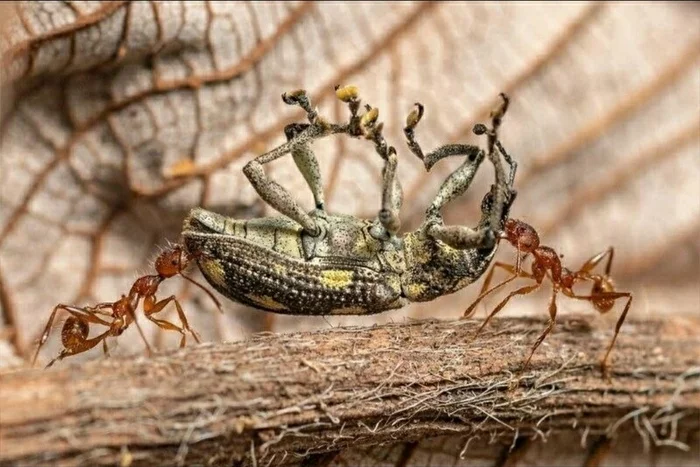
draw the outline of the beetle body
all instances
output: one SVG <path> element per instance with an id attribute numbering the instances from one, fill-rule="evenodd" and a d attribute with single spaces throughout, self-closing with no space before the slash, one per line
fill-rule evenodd
<path id="1" fill-rule="evenodd" d="M 478 135 L 489 134 L 488 151 L 466 144 L 447 144 L 425 154 L 415 139 L 414 129 L 424 113 L 420 103 L 409 116 L 404 130 L 409 148 L 429 170 L 442 158 L 463 156 L 463 163 L 446 178 L 426 213 L 426 218 L 417 231 L 399 235 L 402 191 L 397 175 L 398 158 L 395 148 L 387 144 L 382 134 L 383 123 L 378 123 L 378 110 L 366 104 L 364 114 L 359 115 L 360 103 L 355 87 L 338 88 L 337 98 L 349 105 L 350 119 L 346 124 L 333 124 L 320 117 L 303 90 L 282 94 L 284 103 L 299 106 L 306 111 L 309 124 L 290 124 L 285 129 L 287 142 L 246 163 L 243 172 L 262 199 L 283 216 L 239 221 L 196 207 L 185 220 L 182 237 L 185 247 L 211 285 L 228 298 L 256 308 L 283 314 L 314 315 L 370 314 L 400 308 L 410 302 L 428 301 L 456 291 L 478 279 L 489 266 L 497 247 L 496 237 L 502 229 L 515 195 L 513 180 L 517 165 L 497 141 L 496 131 L 508 104 L 506 96 L 493 115 L 493 129 L 478 124 L 473 131 Z M 369 220 L 327 212 L 324 207 L 323 185 L 318 161 L 310 146 L 313 140 L 338 134 L 370 140 L 384 163 L 382 172 L 381 207 L 375 220 Z M 487 157 L 494 166 L 496 178 L 481 205 L 482 216 L 477 227 L 445 226 L 440 214 L 442 208 L 468 189 L 480 165 Z M 290 153 L 313 194 L 317 209 L 307 213 L 287 190 L 268 176 L 263 166 Z M 501 155 L 510 166 L 510 176 L 506 176 L 501 163 Z"/>
<path id="2" fill-rule="evenodd" d="M 309 214 L 321 227 L 322 233 L 314 237 L 308 234 L 295 222 L 283 216 L 241 220 L 226 217 L 197 207 L 191 211 L 185 223 L 183 237 L 187 249 L 197 258 L 198 266 L 209 283 L 229 299 L 260 309 L 278 313 L 316 315 L 371 314 L 399 308 L 410 302 L 426 301 L 457 291 L 480 277 L 488 266 L 496 250 L 496 246 L 485 250 L 457 250 L 416 230 L 397 240 L 377 238 L 377 222 L 343 215 L 330 215 L 319 210 Z"/>

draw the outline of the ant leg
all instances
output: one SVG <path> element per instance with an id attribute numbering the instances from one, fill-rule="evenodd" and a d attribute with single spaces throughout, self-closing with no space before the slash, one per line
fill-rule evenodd
<path id="1" fill-rule="evenodd" d="M 41 348 L 45 343 L 48 339 L 53 323 L 55 316 L 60 309 L 65 309 L 66 305 L 58 304 L 53 310 L 42 333 L 34 355 L 32 361 L 32 367 L 34 366 L 38 357 Z"/>
<path id="2" fill-rule="evenodd" d="M 186 316 L 178 300 L 173 296 L 170 297 L 175 304 L 177 312 L 183 328 L 190 332 L 193 337 L 197 343 L 201 343 L 200 337 L 196 331 L 190 327 Z"/>
<path id="3" fill-rule="evenodd" d="M 91 349 L 110 335 L 111 329 L 108 329 L 101 334 L 91 339 L 87 339 L 89 332 L 89 327 L 87 317 L 89 315 L 79 315 L 80 317 L 71 316 L 66 321 L 62 330 L 62 341 L 64 348 L 57 357 L 50 361 L 46 368 L 51 367 L 54 363 L 63 359 L 69 356 L 73 356 L 87 351 Z"/>
<path id="4" fill-rule="evenodd" d="M 553 287 L 548 310 L 549 312 L 550 318 L 546 328 L 545 329 L 538 338 L 532 348 L 530 353 L 523 366 L 520 371 L 521 375 L 528 367 L 532 357 L 537 349 L 547 336 L 552 330 L 554 326 L 557 312 L 557 308 L 556 301 L 558 291 L 558 287 Z"/>
<path id="5" fill-rule="evenodd" d="M 625 320 L 631 305 L 633 298 L 631 292 L 601 292 L 595 295 L 583 296 L 575 295 L 571 295 L 571 298 L 588 301 L 592 303 L 596 300 L 604 299 L 615 300 L 622 298 L 626 298 L 628 299 L 622 312 L 616 324 L 615 331 L 604 357 L 601 362 L 601 369 L 604 374 L 607 374 L 608 370 L 608 365 L 607 361 L 618 336 L 621 327 Z M 602 311 L 596 308 L 601 314 L 606 312 L 608 310 Z"/>
<path id="6" fill-rule="evenodd" d="M 181 334 L 181 340 L 179 346 L 181 348 L 185 346 L 186 342 L 186 335 L 184 329 L 168 321 L 152 317 L 147 314 L 147 319 L 151 321 L 155 324 L 162 329 L 167 330 L 175 331 Z"/>
<path id="7" fill-rule="evenodd" d="M 144 342 L 147 352 L 149 356 L 153 354 L 153 351 L 146 337 L 144 332 L 139 323 L 134 312 L 130 311 L 131 316 L 132 320 L 135 324 L 140 336 Z M 103 315 L 112 316 L 111 312 L 110 314 L 100 310 L 108 309 L 112 309 L 114 305 L 113 303 L 106 302 L 100 303 L 92 307 L 95 313 L 101 314 Z M 106 355 L 109 352 L 105 351 Z"/>
<path id="8" fill-rule="evenodd" d="M 186 335 L 185 330 L 190 332 L 197 343 L 201 342 L 198 334 L 191 328 L 181 307 L 175 296 L 171 296 L 156 303 L 153 303 L 153 297 L 149 301 L 144 300 L 144 313 L 147 318 L 163 329 L 168 330 L 173 330 L 181 333 L 182 337 L 180 343 L 180 347 L 184 347 L 186 343 Z M 174 301 L 182 327 L 180 327 L 168 321 L 156 318 L 151 316 L 163 310 L 171 301 Z"/>
<path id="9" fill-rule="evenodd" d="M 521 256 L 518 254 L 515 267 L 506 263 L 496 262 L 487 275 L 481 289 L 480 294 L 470 306 L 465 311 L 462 318 L 469 318 L 474 312 L 477 305 L 487 296 L 511 282 L 517 278 L 527 278 L 534 279 L 533 275 L 521 270 Z M 490 289 L 486 290 L 488 287 L 493 277 L 496 267 L 506 270 L 512 274 L 509 278 L 503 281 Z"/>
<path id="10" fill-rule="evenodd" d="M 517 295 L 525 295 L 535 291 L 543 284 L 541 282 L 537 282 L 535 285 L 529 286 L 525 286 L 510 293 L 505 299 L 501 301 L 487 317 L 482 324 L 475 334 L 474 339 L 478 336 L 483 329 L 494 316 L 506 305 L 511 298 Z"/>
<path id="11" fill-rule="evenodd" d="M 528 279 L 535 279 L 533 275 L 528 272 L 521 270 L 519 266 L 514 267 L 504 263 L 496 263 L 491 270 L 488 275 L 487 275 L 478 297 L 474 301 L 464 312 L 463 318 L 468 318 L 473 315 L 477 305 L 487 296 L 504 286 L 512 282 L 516 279 L 522 277 Z M 501 267 L 512 274 L 509 278 L 498 284 L 497 284 L 485 292 L 484 291 L 490 282 L 496 267 Z"/>
<path id="12" fill-rule="evenodd" d="M 605 269 L 605 275 L 609 276 L 611 270 L 613 257 L 614 257 L 614 247 L 609 247 L 608 249 L 602 252 L 595 255 L 585 262 L 581 267 L 578 272 L 583 273 L 588 273 L 592 270 L 607 256 L 607 261 Z"/>
<path id="13" fill-rule="evenodd" d="M 516 262 L 516 266 L 511 265 L 507 263 L 496 262 L 491 269 L 487 275 L 480 291 L 480 294 L 482 294 L 487 290 L 489 285 L 493 278 L 494 273 L 496 268 L 501 268 L 513 275 L 519 277 L 534 278 L 531 274 L 521 270 L 518 270 L 517 264 Z M 500 286 L 496 286 L 491 290 L 487 293 L 490 293 L 494 290 L 501 287 Z M 521 260 L 520 256 L 517 260 Z"/>
<path id="14" fill-rule="evenodd" d="M 603 374 L 607 374 L 609 369 L 607 362 L 618 335 L 621 327 L 626 318 L 628 312 L 631 305 L 632 299 L 631 294 L 627 293 L 628 299 L 623 311 L 618 320 L 616 324 L 615 331 L 613 338 L 612 338 L 604 357 L 601 362 L 601 370 Z"/>
<path id="15" fill-rule="evenodd" d="M 53 310 L 39 340 L 39 342 L 32 361 L 32 366 L 34 366 L 41 348 L 48 339 L 56 315 L 58 311 L 63 310 L 69 313 L 79 320 L 83 320 L 110 327 L 110 323 L 99 318 L 85 309 L 63 304 L 58 304 Z"/>

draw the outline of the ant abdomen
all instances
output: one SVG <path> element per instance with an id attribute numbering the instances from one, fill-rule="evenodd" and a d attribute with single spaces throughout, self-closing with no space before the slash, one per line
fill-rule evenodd
<path id="1" fill-rule="evenodd" d="M 63 326 L 61 334 L 62 342 L 65 348 L 71 348 L 86 340 L 89 334 L 89 326 L 86 322 L 78 320 L 78 319 L 70 315 L 66 320 Z"/>
<path id="2" fill-rule="evenodd" d="M 594 306 L 599 312 L 604 313 L 609 311 L 613 308 L 614 304 L 614 300 L 610 299 L 602 298 L 597 298 L 592 301 Z"/>

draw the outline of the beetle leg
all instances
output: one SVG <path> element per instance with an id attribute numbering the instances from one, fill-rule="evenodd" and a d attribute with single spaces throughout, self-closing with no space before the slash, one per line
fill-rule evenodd
<path id="1" fill-rule="evenodd" d="M 242 170 L 262 199 L 274 209 L 299 223 L 308 233 L 315 236 L 320 234 L 320 229 L 313 218 L 306 213 L 286 189 L 268 177 L 263 168 L 263 164 L 273 161 L 298 148 L 302 147 L 316 137 L 323 136 L 323 130 L 315 126 L 310 126 L 300 133 L 295 135 L 292 140 L 250 161 Z"/>
<path id="2" fill-rule="evenodd" d="M 455 248 L 461 249 L 492 246 L 495 242 L 495 233 L 487 228 L 476 229 L 460 226 L 442 226 L 441 209 L 451 201 L 460 196 L 468 189 L 478 169 L 485 156 L 484 152 L 476 146 L 465 144 L 450 144 L 439 147 L 425 155 L 415 137 L 415 128 L 423 116 L 424 108 L 420 103 L 416 103 L 413 111 L 408 115 L 404 131 L 409 149 L 424 163 L 425 168 L 429 171 L 435 163 L 444 158 L 452 156 L 467 156 L 463 164 L 448 176 L 442 184 L 427 211 L 424 226 L 428 235 L 442 241 Z"/>
<path id="3" fill-rule="evenodd" d="M 310 188 L 314 197 L 316 209 L 323 210 L 324 204 L 323 185 L 318 161 L 308 143 L 301 143 L 293 146 L 291 150 L 292 156 L 297 167 L 303 176 Z M 299 90 L 288 93 L 284 93 L 282 96 L 283 101 L 289 105 L 297 105 L 303 109 L 307 114 L 307 118 L 312 125 L 317 125 L 324 126 L 325 122 L 320 118 L 316 110 L 312 108 L 309 99 L 304 90 Z M 285 127 L 285 133 L 287 140 L 291 142 L 304 130 L 310 125 L 292 124 Z"/>
<path id="4" fill-rule="evenodd" d="M 424 224 L 428 235 L 444 242 L 455 249 L 484 248 L 491 248 L 496 242 L 496 230 L 489 225 L 474 229 L 464 226 L 442 226 L 441 209 L 448 203 L 464 193 L 469 187 L 484 157 L 484 152 L 474 146 L 464 145 L 449 145 L 442 147 L 426 156 L 426 160 L 431 157 L 442 158 L 450 155 L 467 154 L 468 156 L 464 163 L 459 167 L 444 181 L 432 203 L 426 212 L 426 220 Z"/>
<path id="5" fill-rule="evenodd" d="M 484 152 L 475 146 L 463 145 L 450 145 L 439 148 L 426 156 L 426 159 L 433 157 L 441 158 L 454 155 L 468 155 L 464 162 L 453 173 L 448 176 L 439 189 L 437 194 L 426 212 L 426 221 L 437 220 L 441 217 L 440 212 L 443 207 L 448 203 L 463 194 L 469 187 L 478 169 L 484 158 Z"/>
<path id="6" fill-rule="evenodd" d="M 291 152 L 294 162 L 306 181 L 313 194 L 315 203 L 316 209 L 320 210 L 324 210 L 324 202 L 323 184 L 319 164 L 316 157 L 308 143 L 302 143 L 292 147 Z M 292 141 L 300 132 L 306 129 L 309 125 L 292 124 L 285 127 L 285 134 L 288 141 Z"/>
<path id="7" fill-rule="evenodd" d="M 516 194 L 512 184 L 514 180 L 517 164 L 503 148 L 498 139 L 498 130 L 509 105 L 509 98 L 503 92 L 499 96 L 502 100 L 500 104 L 494 108 L 490 114 L 491 122 L 491 129 L 482 124 L 475 125 L 473 131 L 475 135 L 487 134 L 487 156 L 493 165 L 495 173 L 495 184 L 492 188 L 491 193 L 492 201 L 487 212 L 484 212 L 489 227 L 494 231 L 500 231 Z M 510 167 L 510 174 L 506 177 L 499 154 L 503 156 Z"/>
<path id="8" fill-rule="evenodd" d="M 386 162 L 382 171 L 382 194 L 381 207 L 378 215 L 378 219 L 388 236 L 394 236 L 400 230 L 400 221 L 399 217 L 403 196 L 403 192 L 397 176 L 397 168 L 398 160 L 395 148 L 387 145 L 383 135 L 383 123 L 375 123 L 378 116 L 378 109 L 367 106 L 367 111 L 360 120 L 361 131 L 365 134 L 365 138 L 373 142 L 377 153 Z"/>
<path id="9" fill-rule="evenodd" d="M 379 212 L 379 220 L 387 232 L 391 235 L 395 235 L 398 231 L 400 227 L 400 221 L 399 217 L 403 194 L 401 186 L 396 174 L 398 161 L 395 150 L 391 146 L 383 171 L 382 206 Z"/>
<path id="10" fill-rule="evenodd" d="M 322 190 L 322 184 L 318 162 L 309 145 L 312 141 L 329 135 L 348 132 L 348 125 L 331 124 L 322 119 L 312 107 L 306 94 L 302 89 L 281 95 L 283 101 L 290 105 L 298 105 L 306 112 L 310 124 L 294 124 L 286 126 L 285 131 L 288 141 L 276 148 L 257 157 L 243 168 L 244 173 L 262 199 L 274 209 L 299 223 L 307 233 L 315 236 L 321 233 L 316 221 L 295 201 L 287 190 L 267 176 L 262 166 L 279 158 L 291 152 L 295 162 L 311 189 L 318 209 L 323 209 L 324 201 Z"/>
<path id="11" fill-rule="evenodd" d="M 426 155 L 415 138 L 415 128 L 422 118 L 424 111 L 424 106 L 417 102 L 413 111 L 408 115 L 404 131 L 409 149 L 423 162 L 427 171 L 428 171 L 441 159 L 452 156 L 468 156 L 470 162 L 474 162 L 477 158 L 476 167 L 480 164 L 483 159 L 483 154 L 479 155 L 481 151 L 477 146 L 466 144 L 449 144 L 441 146 L 430 152 Z M 455 196 L 462 194 L 468 187 L 468 183 L 465 188 Z M 472 181 L 470 177 L 469 183 Z"/>
<path id="12" fill-rule="evenodd" d="M 282 98 L 283 102 L 289 105 L 297 105 L 303 109 L 307 113 L 307 117 L 310 123 L 313 124 L 319 123 L 319 117 L 317 111 L 311 107 L 311 103 L 306 94 L 306 91 L 302 89 L 296 90 L 288 93 L 286 92 L 282 94 Z"/>

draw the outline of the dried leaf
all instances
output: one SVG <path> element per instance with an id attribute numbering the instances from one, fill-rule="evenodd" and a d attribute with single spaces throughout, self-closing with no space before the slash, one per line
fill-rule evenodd
<path id="1" fill-rule="evenodd" d="M 241 217 L 267 215 L 239 168 L 248 160 L 283 141 L 282 128 L 303 115 L 281 103 L 280 93 L 302 87 L 308 90 L 321 113 L 331 119 L 345 119 L 345 108 L 335 99 L 334 84 L 356 84 L 363 99 L 380 109 L 388 141 L 399 149 L 401 179 L 406 193 L 402 216 L 406 228 L 415 228 L 441 180 L 458 161 L 441 163 L 429 175 L 404 146 L 401 127 L 416 100 L 427 107 L 418 135 L 426 149 L 451 141 L 479 141 L 470 132 L 472 125 L 484 118 L 502 90 L 513 99 L 502 130 L 504 144 L 519 162 L 518 197 L 512 214 L 539 227 L 545 243 L 556 248 L 573 267 L 609 245 L 617 247 L 613 272 L 621 287 L 636 293 L 632 314 L 697 313 L 700 303 L 697 288 L 700 271 L 700 115 L 700 19 L 696 5 L 660 3 L 468 4 L 404 3 L 34 2 L 15 5 L 2 26 L 2 125 L 0 129 L 0 301 L 5 327 L 16 327 L 15 341 L 22 349 L 30 346 L 55 304 L 112 300 L 127 290 L 137 273 L 146 271 L 158 245 L 177 238 L 184 214 L 194 205 Z M 368 143 L 333 139 L 316 144 L 326 182 L 330 209 L 373 218 L 378 208 L 381 163 Z M 270 316 L 228 302 L 224 319 L 210 312 L 198 292 L 183 285 L 167 286 L 162 294 L 178 293 L 191 313 L 193 323 L 208 340 L 239 338 L 254 329 L 285 330 L 329 325 L 321 319 Z M 396 320 L 406 316 L 459 316 L 479 289 L 474 286 L 441 301 L 373 317 L 333 318 L 331 324 Z M 451 223 L 473 224 L 491 174 L 483 170 L 471 192 L 445 212 Z M 273 164 L 270 170 L 310 208 L 312 197 L 290 160 Z M 509 306 L 509 313 L 544 313 L 543 295 Z M 130 333 L 119 341 L 121 353 L 133 353 L 140 340 Z M 560 302 L 560 312 L 589 308 L 587 303 Z M 514 252 L 505 245 L 499 256 L 509 262 Z"/>

